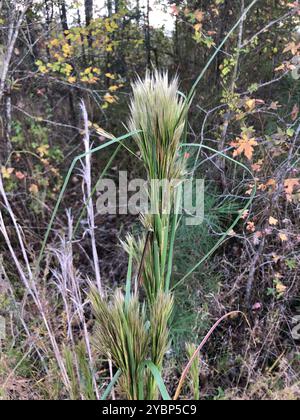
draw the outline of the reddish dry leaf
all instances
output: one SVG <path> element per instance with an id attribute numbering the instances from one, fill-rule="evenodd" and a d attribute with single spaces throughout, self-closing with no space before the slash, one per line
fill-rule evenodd
<path id="1" fill-rule="evenodd" d="M 246 220 L 249 215 L 249 210 L 245 210 L 242 215 L 243 216 L 241 216 L 243 220 Z"/>
<path id="2" fill-rule="evenodd" d="M 292 3 L 288 3 L 287 6 L 294 9 L 298 10 L 298 15 L 300 11 L 300 5 L 298 1 L 296 1 Z"/>
<path id="3" fill-rule="evenodd" d="M 252 165 L 251 166 L 252 170 L 255 172 L 260 172 L 262 168 L 262 166 L 264 162 L 263 160 L 259 160 L 259 161 L 255 163 Z"/>
<path id="4" fill-rule="evenodd" d="M 246 230 L 252 233 L 254 233 L 256 228 L 254 222 L 249 221 L 247 224 Z"/>
<path id="5" fill-rule="evenodd" d="M 201 23 L 203 20 L 205 15 L 203 11 L 199 10 L 196 10 L 194 14 L 196 20 Z"/>
<path id="6" fill-rule="evenodd" d="M 268 186 L 272 186 L 272 187 L 276 186 L 276 180 L 275 179 L 271 179 L 265 184 Z"/>
<path id="7" fill-rule="evenodd" d="M 251 195 L 252 195 L 254 187 L 254 185 L 249 185 L 249 189 L 245 192 L 245 194 L 250 196 Z"/>
<path id="8" fill-rule="evenodd" d="M 179 14 L 179 10 L 177 6 L 175 5 L 177 4 L 173 4 L 171 7 L 171 14 L 175 16 L 178 16 Z"/>
<path id="9" fill-rule="evenodd" d="M 284 185 L 286 197 L 289 202 L 292 202 L 292 198 L 294 190 L 297 186 L 298 189 L 300 186 L 300 179 L 294 178 L 289 178 L 291 179 L 287 179 L 284 181 Z"/>
<path id="10" fill-rule="evenodd" d="M 258 231 L 254 233 L 253 239 L 253 243 L 254 245 L 258 245 L 260 244 L 260 240 L 263 236 L 263 233 L 260 231 Z"/>
<path id="11" fill-rule="evenodd" d="M 258 311 L 258 310 L 262 309 L 262 304 L 258 302 L 256 303 L 252 306 L 252 310 L 254 311 Z"/>
<path id="12" fill-rule="evenodd" d="M 300 48 L 300 43 L 296 44 L 295 42 L 290 42 L 290 44 L 289 42 L 283 52 L 285 53 L 290 51 L 293 55 L 296 55 L 298 51 Z"/>
<path id="13" fill-rule="evenodd" d="M 295 104 L 292 111 L 291 116 L 291 117 L 293 121 L 296 121 L 297 117 L 298 119 L 299 112 L 299 108 L 297 104 Z"/>
<path id="14" fill-rule="evenodd" d="M 248 134 L 243 134 L 241 138 L 238 138 L 236 142 L 232 142 L 231 145 L 232 146 L 236 149 L 233 154 L 234 157 L 236 157 L 243 154 L 250 160 L 252 160 L 253 156 L 254 148 L 258 144 L 255 138 L 249 138 Z"/>
<path id="15" fill-rule="evenodd" d="M 20 180 L 24 180 L 26 176 L 25 174 L 20 171 L 19 171 L 15 173 L 17 179 Z"/>

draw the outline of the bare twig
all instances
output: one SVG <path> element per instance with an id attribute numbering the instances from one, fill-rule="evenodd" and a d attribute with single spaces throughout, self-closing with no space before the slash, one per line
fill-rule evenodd
<path id="1" fill-rule="evenodd" d="M 223 321 L 224 320 L 230 317 L 238 315 L 242 315 L 245 319 L 249 327 L 250 327 L 249 321 L 248 320 L 244 313 L 240 311 L 233 311 L 229 313 L 228 313 L 219 319 L 210 330 L 204 338 L 200 345 L 198 347 L 189 361 L 182 374 L 174 397 L 173 399 L 176 400 L 178 399 L 183 385 L 186 377 L 195 359 L 198 355 L 213 333 L 216 329 Z"/>
<path id="2" fill-rule="evenodd" d="M 25 3 L 20 12 L 14 10 L 13 17 L 16 13 L 17 17 L 15 23 L 13 19 L 11 19 L 9 31 L 8 35 L 8 39 L 7 48 L 4 55 L 2 69 L 0 77 L 0 102 L 1 102 L 5 89 L 6 82 L 10 64 L 11 62 L 12 56 L 14 49 L 19 33 L 23 20 L 28 10 L 32 4 L 32 0 L 30 0 L 26 3 Z M 2 2 L 1 5 L 2 8 Z"/>
<path id="3" fill-rule="evenodd" d="M 91 167 L 91 154 L 89 154 L 90 148 L 90 141 L 89 132 L 88 117 L 86 108 L 84 103 L 82 100 L 81 106 L 84 123 L 84 143 L 86 155 L 85 159 L 85 163 L 83 166 L 83 173 L 85 184 L 85 191 L 84 198 L 87 209 L 89 232 L 91 239 L 93 257 L 97 288 L 101 296 L 103 296 L 103 291 L 101 279 L 100 268 L 100 263 L 96 245 L 95 230 L 95 222 L 93 202 L 91 198 L 92 194 Z"/>

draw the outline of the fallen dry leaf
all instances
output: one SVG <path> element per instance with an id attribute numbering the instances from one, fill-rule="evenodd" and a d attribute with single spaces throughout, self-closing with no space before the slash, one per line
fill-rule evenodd
<path id="1" fill-rule="evenodd" d="M 195 17 L 197 21 L 201 23 L 203 20 L 205 15 L 203 11 L 199 10 L 196 10 L 194 14 Z"/>
<path id="2" fill-rule="evenodd" d="M 296 104 L 295 104 L 292 111 L 291 116 L 292 120 L 295 121 L 296 121 L 297 117 L 298 119 L 299 111 L 299 106 Z"/>
<path id="3" fill-rule="evenodd" d="M 300 187 L 300 179 L 294 178 L 289 178 L 291 179 L 287 179 L 284 181 L 284 185 L 286 197 L 289 202 L 292 202 L 293 194 L 294 190 L 296 187 Z"/>
<path id="4" fill-rule="evenodd" d="M 238 138 L 236 142 L 232 142 L 231 145 L 232 146 L 236 149 L 233 154 L 234 157 L 236 157 L 243 154 L 249 159 L 247 160 L 252 160 L 253 156 L 254 148 L 258 144 L 255 138 L 250 138 L 246 135 L 244 135 L 240 138 Z"/>
<path id="5" fill-rule="evenodd" d="M 278 220 L 271 216 L 269 219 L 269 224 L 273 226 L 277 226 L 278 224 Z"/>
<path id="6" fill-rule="evenodd" d="M 20 180 L 24 180 L 26 176 L 25 174 L 20 171 L 18 171 L 17 173 L 16 171 L 16 175 L 15 173 L 17 179 Z"/>
<path id="7" fill-rule="evenodd" d="M 249 221 L 247 224 L 246 230 L 253 233 L 253 231 L 254 233 L 256 228 L 254 222 Z"/>
<path id="8" fill-rule="evenodd" d="M 36 184 L 32 184 L 29 188 L 29 191 L 33 194 L 35 195 L 38 194 L 39 190 L 38 186 Z"/>
<path id="9" fill-rule="evenodd" d="M 286 234 L 282 232 L 280 233 L 278 234 L 280 235 L 278 235 L 280 239 L 282 242 L 286 242 L 288 241 L 288 237 L 287 234 Z"/>
<path id="10" fill-rule="evenodd" d="M 281 282 L 277 282 L 276 285 L 276 289 L 277 293 L 282 294 L 286 292 L 287 288 L 287 287 L 282 284 Z"/>
<path id="11" fill-rule="evenodd" d="M 11 176 L 14 171 L 14 168 L 7 168 L 3 166 L 1 169 L 1 172 L 4 179 L 10 179 Z"/>

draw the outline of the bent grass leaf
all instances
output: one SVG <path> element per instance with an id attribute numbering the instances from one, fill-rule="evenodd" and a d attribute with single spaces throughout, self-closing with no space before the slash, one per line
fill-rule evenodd
<path id="1" fill-rule="evenodd" d="M 142 363 L 151 371 L 151 372 L 159 389 L 160 392 L 163 399 L 163 400 L 168 401 L 166 400 L 171 400 L 171 398 L 166 387 L 159 370 L 156 365 L 152 362 L 148 360 Z"/>
<path id="2" fill-rule="evenodd" d="M 251 190 L 251 194 L 245 207 L 241 211 L 238 216 L 233 222 L 225 233 L 221 237 L 214 247 L 199 261 L 192 267 L 185 276 L 175 284 L 171 290 L 173 290 L 179 286 L 202 264 L 221 246 L 228 236 L 234 232 L 234 229 L 240 220 L 242 214 L 244 214 L 250 207 L 256 195 L 257 189 L 257 183 L 256 179 L 251 171 L 247 166 L 228 156 L 224 153 L 218 151 L 208 146 L 201 144 L 191 143 L 186 144 L 182 144 L 182 147 L 192 147 L 203 148 L 223 157 L 239 166 L 248 172 L 253 180 L 253 186 Z"/>
<path id="3" fill-rule="evenodd" d="M 64 182 L 54 209 L 49 223 L 47 229 L 37 261 L 35 268 L 35 273 L 36 275 L 39 271 L 40 266 L 44 253 L 54 222 L 62 201 L 65 192 L 76 164 L 82 159 L 86 157 L 87 155 L 95 153 L 106 148 L 110 146 L 121 142 L 131 137 L 137 133 L 137 131 L 133 131 L 135 132 L 130 132 L 124 135 L 114 139 L 102 145 L 90 150 L 89 152 L 78 155 L 73 161 L 69 169 Z"/>
<path id="4" fill-rule="evenodd" d="M 109 384 L 106 389 L 102 396 L 101 395 L 101 400 L 106 400 L 110 394 L 114 386 L 115 386 L 119 379 L 121 375 L 121 370 L 118 370 Z"/>
<path id="5" fill-rule="evenodd" d="M 199 354 L 202 349 L 216 329 L 225 319 L 230 318 L 234 318 L 239 315 L 242 315 L 245 319 L 249 327 L 250 327 L 249 321 L 244 313 L 240 311 L 233 311 L 229 313 L 228 313 L 219 319 L 213 326 L 204 338 L 200 345 L 198 347 L 195 351 L 193 355 L 190 359 L 183 372 L 180 379 L 175 395 L 173 399 L 176 400 L 178 399 L 183 385 L 188 373 L 194 362 L 194 361 Z"/>

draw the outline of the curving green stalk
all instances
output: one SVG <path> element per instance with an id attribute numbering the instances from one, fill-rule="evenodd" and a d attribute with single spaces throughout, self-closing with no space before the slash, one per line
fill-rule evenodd
<path id="1" fill-rule="evenodd" d="M 49 222 L 43 242 L 41 248 L 36 264 L 35 269 L 35 275 L 37 275 L 39 271 L 41 262 L 43 257 L 44 253 L 50 234 L 52 228 L 57 214 L 67 187 L 74 169 L 76 165 L 79 161 L 87 156 L 87 155 L 95 153 L 108 147 L 112 145 L 123 141 L 133 136 L 137 132 L 133 131 L 135 132 L 130 132 L 124 135 L 114 139 L 102 145 L 90 150 L 89 152 L 81 154 L 75 157 L 69 169 L 67 174 L 56 204 Z"/>

